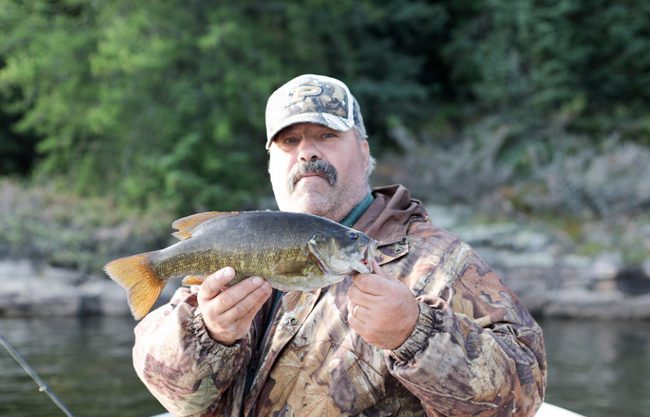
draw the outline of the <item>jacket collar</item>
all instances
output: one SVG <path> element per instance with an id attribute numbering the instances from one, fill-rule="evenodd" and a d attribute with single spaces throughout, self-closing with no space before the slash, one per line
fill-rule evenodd
<path id="1" fill-rule="evenodd" d="M 420 201 L 412 198 L 409 191 L 403 185 L 392 185 L 373 189 L 374 201 L 352 227 L 363 232 L 370 237 L 383 243 L 388 243 L 401 240 L 406 236 L 408 227 L 411 221 L 417 218 L 425 220 L 427 215 Z"/>

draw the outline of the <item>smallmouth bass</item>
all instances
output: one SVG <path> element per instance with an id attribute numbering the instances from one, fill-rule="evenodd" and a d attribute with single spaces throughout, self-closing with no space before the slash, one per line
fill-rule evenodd
<path id="1" fill-rule="evenodd" d="M 229 285 L 233 285 L 247 277 L 259 276 L 267 280 L 273 287 L 283 291 L 306 291 L 327 286 L 339 282 L 355 272 L 370 273 L 372 261 L 378 243 L 363 233 L 324 218 L 308 214 L 273 211 L 251 211 L 247 212 L 205 212 L 178 219 L 171 226 L 178 231 L 172 234 L 182 241 L 160 250 L 144 253 L 114 260 L 105 265 L 104 270 L 110 278 L 126 289 L 130 309 L 135 319 L 139 320 L 147 314 L 170 279 L 185 276 L 205 276 L 227 266 L 234 267 L 236 275 Z M 196 282 L 190 279 L 185 282 Z"/>

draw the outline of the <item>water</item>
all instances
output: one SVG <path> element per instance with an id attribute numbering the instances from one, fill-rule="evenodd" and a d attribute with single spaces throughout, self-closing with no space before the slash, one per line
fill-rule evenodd
<path id="1" fill-rule="evenodd" d="M 56 395 L 64 402 L 75 417 L 94 416 L 144 417 L 165 411 L 143 386 L 133 370 L 130 359 L 133 340 L 133 321 L 129 319 L 92 317 L 84 319 L 68 318 L 0 319 L 0 330 L 10 342 L 35 370 Z M 39 392 L 35 383 L 9 355 L 0 346 L 0 417 L 65 417 L 64 413 L 57 408 L 45 394 Z"/>
<path id="2" fill-rule="evenodd" d="M 130 357 L 133 338 L 133 321 L 125 318 L 79 318 L 0 319 L 0 329 L 58 396 L 64 401 L 75 417 L 146 417 L 162 412 L 162 408 L 139 381 L 132 368 Z M 549 386 L 547 392 L 547 401 L 590 417 L 650 417 L 650 322 L 577 321 L 545 320 L 540 322 L 544 328 L 549 359 Z M 35 384 L 4 350 L 0 348 L 0 417 L 61 417 L 65 415 L 43 394 L 38 392 Z"/>
<path id="3" fill-rule="evenodd" d="M 547 402 L 562 406 L 590 417 L 650 417 L 650 321 L 579 321 L 545 320 L 540 322 L 544 330 L 549 367 Z"/>

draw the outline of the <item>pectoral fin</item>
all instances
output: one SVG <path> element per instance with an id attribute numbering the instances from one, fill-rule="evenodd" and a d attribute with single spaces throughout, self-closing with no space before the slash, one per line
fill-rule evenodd
<path id="1" fill-rule="evenodd" d="M 205 279 L 206 277 L 207 276 L 199 275 L 189 275 L 182 279 L 182 285 L 184 286 L 201 285 Z"/>

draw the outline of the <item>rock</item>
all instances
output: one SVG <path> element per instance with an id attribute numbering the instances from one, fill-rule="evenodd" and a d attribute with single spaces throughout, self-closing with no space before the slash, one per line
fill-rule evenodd
<path id="1" fill-rule="evenodd" d="M 43 265 L 36 265 L 26 260 L 5 260 L 0 262 L 0 315 L 9 316 L 64 316 L 94 314 L 115 315 L 127 315 L 129 312 L 124 291 L 110 280 L 105 278 L 88 276 L 78 271 Z"/>
<path id="2" fill-rule="evenodd" d="M 450 229 L 454 226 L 466 222 L 473 214 L 471 207 L 460 205 L 446 206 L 430 204 L 426 206 L 426 210 L 433 224 L 434 224 L 438 227 L 445 229 Z"/>
<path id="3" fill-rule="evenodd" d="M 614 251 L 588 256 L 574 254 L 571 242 L 562 235 L 540 227 L 516 223 L 499 223 L 501 224 L 459 225 L 452 231 L 473 247 L 493 268 L 533 314 L 540 316 L 550 316 L 584 318 L 650 318 L 650 278 L 647 272 L 650 268 L 650 260 L 639 267 L 631 268 L 625 265 L 621 253 Z"/>
<path id="4" fill-rule="evenodd" d="M 82 293 L 79 314 L 90 315 L 102 315 L 117 316 L 130 314 L 126 297 L 126 292 L 120 287 L 113 282 L 105 279 L 94 279 L 85 283 L 80 287 Z"/>
<path id="5" fill-rule="evenodd" d="M 644 295 L 650 293 L 650 278 L 642 267 L 627 267 L 622 269 L 611 279 L 615 282 L 618 289 L 625 294 L 630 296 L 639 295 Z"/>
<path id="6" fill-rule="evenodd" d="M 466 225 L 458 227 L 454 232 L 473 246 L 478 247 L 486 247 L 502 249 L 514 253 L 520 253 L 525 252 L 532 253 L 554 248 L 562 243 L 558 237 L 550 234 L 548 231 L 515 223 L 499 223 L 495 224 Z"/>
<path id="7" fill-rule="evenodd" d="M 428 206 L 429 213 L 434 223 L 451 231 L 468 243 L 484 258 L 518 296 L 525 306 L 535 315 L 583 318 L 625 318 L 650 319 L 650 258 L 636 265 L 626 265 L 622 252 L 609 249 L 589 256 L 575 253 L 573 241 L 561 232 L 543 225 L 522 223 L 472 224 L 472 213 L 470 208 L 463 206 Z M 83 315 L 87 314 L 130 315 L 124 290 L 103 275 L 90 276 L 77 271 L 36 264 L 25 260 L 0 260 L 0 315 Z M 168 284 L 154 308 L 168 301 L 180 284 L 180 279 Z M 597 236 L 600 243 L 604 238 L 615 239 L 603 226 L 590 227 L 590 236 Z M 640 230 L 643 237 L 650 236 L 650 229 L 625 225 L 624 230 Z M 644 250 L 647 240 L 637 239 L 631 242 Z"/>

